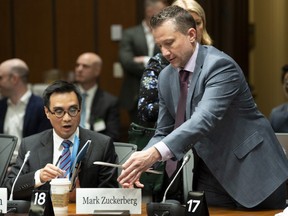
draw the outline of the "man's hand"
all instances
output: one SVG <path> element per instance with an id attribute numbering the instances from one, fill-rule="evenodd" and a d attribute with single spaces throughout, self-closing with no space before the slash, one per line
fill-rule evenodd
<path id="1" fill-rule="evenodd" d="M 46 182 L 58 177 L 59 176 L 63 176 L 65 172 L 59 168 L 55 166 L 52 164 L 48 163 L 45 167 L 40 170 L 40 179 L 42 183 Z"/>
<path id="2" fill-rule="evenodd" d="M 144 56 L 138 56 L 133 58 L 134 62 L 139 63 L 145 64 L 144 63 Z"/>
<path id="3" fill-rule="evenodd" d="M 152 147 L 146 150 L 133 153 L 129 159 L 123 164 L 123 169 L 121 174 L 117 179 L 120 184 L 125 188 L 130 188 L 134 186 L 134 184 L 138 187 L 144 187 L 144 185 L 139 182 L 140 177 L 142 173 L 148 169 L 155 163 L 161 159 L 161 155 L 155 147 Z"/>

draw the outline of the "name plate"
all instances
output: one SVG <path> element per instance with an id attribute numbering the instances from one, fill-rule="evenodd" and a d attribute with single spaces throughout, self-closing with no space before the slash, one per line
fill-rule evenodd
<path id="1" fill-rule="evenodd" d="M 0 188 L 0 213 L 7 213 L 7 188 Z"/>
<path id="2" fill-rule="evenodd" d="M 141 214 L 141 204 L 142 202 L 141 189 L 135 189 L 113 188 L 76 188 L 76 214 L 92 214 L 96 211 L 122 211 L 129 210 L 131 214 Z"/>

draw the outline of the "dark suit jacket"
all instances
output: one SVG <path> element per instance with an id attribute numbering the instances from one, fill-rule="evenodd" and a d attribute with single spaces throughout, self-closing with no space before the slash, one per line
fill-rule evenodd
<path id="1" fill-rule="evenodd" d="M 91 109 L 90 117 L 89 121 L 91 130 L 95 130 L 94 125 L 94 123 L 100 120 L 104 120 L 106 127 L 106 129 L 102 131 L 97 131 L 99 132 L 109 136 L 115 141 L 119 140 L 120 132 L 120 111 L 118 99 L 114 96 L 103 90 L 98 88 L 92 102 Z"/>
<path id="2" fill-rule="evenodd" d="M 147 147 L 152 145 L 161 139 L 165 143 L 179 161 L 187 151 L 193 147 L 215 177 L 232 198 L 245 207 L 253 207 L 264 200 L 288 178 L 288 161 L 276 137 L 268 120 L 258 110 L 241 69 L 233 59 L 211 46 L 203 46 L 199 45 L 199 49 L 195 67 L 190 83 L 186 106 L 186 122 L 173 131 L 176 111 L 180 92 L 178 71 L 170 65 L 163 69 L 159 77 L 158 87 L 160 103 L 156 134 L 149 143 Z"/>
<path id="3" fill-rule="evenodd" d="M 22 171 L 16 184 L 15 183 L 14 195 L 14 199 L 20 199 L 31 200 L 31 194 L 34 187 L 34 175 L 36 171 L 44 167 L 48 163 L 52 163 L 53 159 L 53 130 L 51 129 L 34 135 L 24 138 L 20 146 L 19 153 L 16 163 L 12 168 L 5 180 L 4 186 L 8 188 L 9 194 L 16 176 L 24 160 L 26 152 L 30 150 L 30 156 Z M 118 187 L 117 176 L 117 169 L 104 166 L 98 166 L 93 164 L 94 161 L 103 161 L 113 163 L 117 163 L 117 157 L 112 140 L 112 139 L 102 134 L 86 129 L 80 128 L 79 136 L 80 142 L 78 151 L 80 150 L 87 140 L 91 139 L 90 147 L 81 165 L 81 170 L 79 174 L 80 186 L 84 188 L 111 188 Z M 49 181 L 43 185 L 37 189 L 49 190 L 50 188 Z"/>
<path id="4" fill-rule="evenodd" d="M 127 109 L 130 110 L 137 108 L 138 97 L 140 82 L 144 69 L 144 64 L 135 63 L 132 59 L 136 56 L 148 56 L 148 48 L 143 27 L 141 23 L 140 25 L 126 29 L 123 33 L 122 39 L 119 46 L 119 54 L 120 62 L 123 68 L 125 74 L 122 86 L 120 97 L 120 105 Z M 159 48 L 155 45 L 154 51 L 154 55 L 160 52 Z"/>
<path id="5" fill-rule="evenodd" d="M 280 133 L 288 133 L 288 103 L 284 103 L 286 104 L 282 104 L 272 109 L 272 111 L 269 117 L 270 122 L 275 132 Z"/>
<path id="6" fill-rule="evenodd" d="M 43 131 L 52 127 L 49 120 L 47 118 L 44 111 L 44 106 L 42 98 L 33 94 L 32 94 L 27 105 L 24 118 L 23 133 L 23 137 L 26 137 L 40 132 Z M 4 133 L 4 123 L 5 117 L 7 110 L 7 98 L 4 98 L 0 100 L 0 133 Z"/>

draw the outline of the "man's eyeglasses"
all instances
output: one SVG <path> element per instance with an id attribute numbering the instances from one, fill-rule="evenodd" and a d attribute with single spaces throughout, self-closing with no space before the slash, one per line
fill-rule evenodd
<path id="1" fill-rule="evenodd" d="M 80 111 L 81 110 L 75 107 L 71 107 L 67 110 L 69 111 L 66 111 L 62 109 L 55 109 L 53 113 L 47 106 L 48 111 L 52 114 L 56 116 L 58 118 L 62 118 L 67 112 L 70 117 L 74 117 L 77 116 L 77 115 Z"/>

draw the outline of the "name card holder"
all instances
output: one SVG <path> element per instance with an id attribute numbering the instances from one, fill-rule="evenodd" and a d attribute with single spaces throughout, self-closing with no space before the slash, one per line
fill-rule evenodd
<path id="1" fill-rule="evenodd" d="M 29 212 L 29 216 L 44 216 L 44 212 L 46 207 L 47 201 L 49 198 L 50 200 L 49 193 L 47 190 L 33 190 L 31 200 L 31 204 Z"/>
<path id="2" fill-rule="evenodd" d="M 190 191 L 189 193 L 188 191 L 188 196 L 186 206 L 186 216 L 209 216 L 209 212 L 204 192 L 200 192 Z"/>
<path id="3" fill-rule="evenodd" d="M 7 188 L 0 188 L 0 215 L 4 215 L 4 213 L 7 213 Z"/>
<path id="4" fill-rule="evenodd" d="M 142 200 L 141 193 L 141 189 L 135 189 L 113 188 L 76 188 L 76 214 L 85 214 L 106 215 L 124 215 L 137 214 L 141 214 Z"/>
<path id="5" fill-rule="evenodd" d="M 93 214 L 93 215 L 98 216 L 113 216 L 117 215 L 126 216 L 130 216 L 130 211 L 127 210 L 119 211 L 102 210 L 103 211 L 99 210 L 95 210 Z"/>

